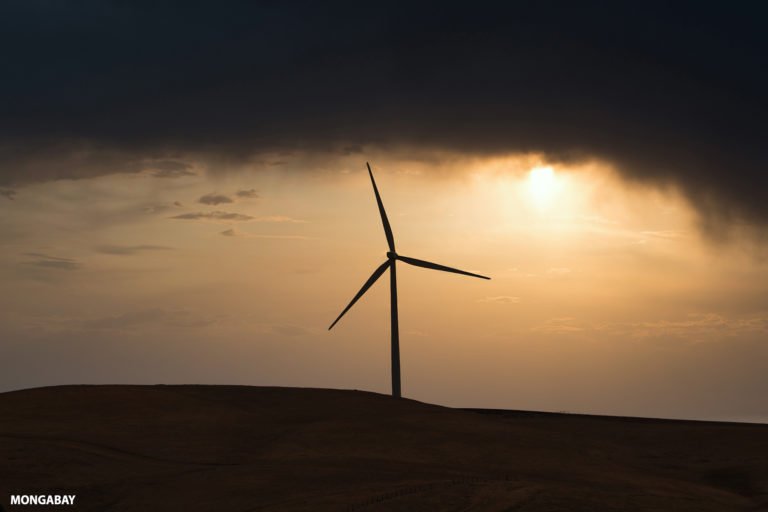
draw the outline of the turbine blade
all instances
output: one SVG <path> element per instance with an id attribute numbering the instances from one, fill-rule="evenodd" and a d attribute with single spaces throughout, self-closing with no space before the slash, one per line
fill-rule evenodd
<path id="1" fill-rule="evenodd" d="M 390 251 L 395 252 L 395 246 L 393 234 L 382 202 L 376 183 L 373 176 L 371 168 L 368 162 L 366 163 L 372 183 L 384 229 Z"/>
<path id="2" fill-rule="evenodd" d="M 422 260 L 399 255 L 395 258 L 404 262 L 416 266 L 431 269 L 448 272 L 460 274 L 483 279 L 490 280 L 490 277 L 472 273 L 449 267 L 437 264 Z"/>
<path id="3" fill-rule="evenodd" d="M 382 265 L 377 268 L 347 306 L 330 326 L 328 330 L 332 329 L 334 326 L 344 315 L 364 294 L 388 268 L 390 264 L 390 260 L 386 260 Z"/>

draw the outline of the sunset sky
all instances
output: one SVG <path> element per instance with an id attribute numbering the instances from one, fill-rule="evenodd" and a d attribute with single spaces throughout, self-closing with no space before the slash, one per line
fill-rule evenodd
<path id="1" fill-rule="evenodd" d="M 325 387 L 389 392 L 389 288 L 383 279 L 329 333 L 326 329 L 385 256 L 387 248 L 365 164 L 370 161 L 401 253 L 493 277 L 491 282 L 398 265 L 403 394 L 408 398 L 445 405 L 664 417 L 768 422 L 768 206 L 765 37 L 758 13 L 650 4 L 641 9 L 522 5 L 500 13 L 481 8 L 333 7 L 307 4 L 216 7 L 109 2 L 56 3 L 31 1 L 7 3 L 0 18 L 0 42 L 9 54 L 0 89 L 0 298 L 0 390 L 71 383 L 201 383 Z"/>

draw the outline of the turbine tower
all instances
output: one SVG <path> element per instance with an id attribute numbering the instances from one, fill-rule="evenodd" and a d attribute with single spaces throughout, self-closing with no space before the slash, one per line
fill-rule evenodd
<path id="1" fill-rule="evenodd" d="M 397 296 L 396 264 L 397 260 L 416 266 L 436 270 L 460 274 L 489 280 L 489 277 L 484 276 L 429 262 L 397 254 L 393 235 L 370 165 L 366 162 L 367 167 L 372 184 L 388 245 L 387 260 L 378 267 L 347 306 L 330 326 L 328 330 L 332 329 L 344 315 L 365 293 L 388 268 L 390 272 L 391 313 L 391 361 L 392 397 L 401 398 L 399 339 Z"/>

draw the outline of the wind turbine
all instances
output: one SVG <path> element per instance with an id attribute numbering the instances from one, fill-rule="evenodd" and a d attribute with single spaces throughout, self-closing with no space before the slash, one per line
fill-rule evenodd
<path id="1" fill-rule="evenodd" d="M 328 330 L 332 329 L 345 314 L 365 293 L 388 268 L 390 272 L 391 314 L 391 361 L 392 397 L 401 398 L 399 339 L 396 268 L 396 264 L 398 260 L 415 266 L 447 272 L 455 273 L 488 280 L 488 277 L 433 263 L 426 261 L 400 255 L 396 253 L 394 238 L 370 165 L 366 162 L 367 167 L 372 184 L 389 249 L 387 253 L 387 260 L 378 267 L 347 306 L 330 326 Z"/>

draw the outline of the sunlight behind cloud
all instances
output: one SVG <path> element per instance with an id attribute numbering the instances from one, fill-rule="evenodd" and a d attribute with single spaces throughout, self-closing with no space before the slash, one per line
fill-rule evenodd
<path id="1" fill-rule="evenodd" d="M 552 207 L 561 191 L 562 187 L 562 183 L 558 178 L 553 168 L 549 166 L 543 167 L 535 167 L 529 172 L 527 182 L 527 191 L 529 199 L 536 208 L 543 210 Z"/>

